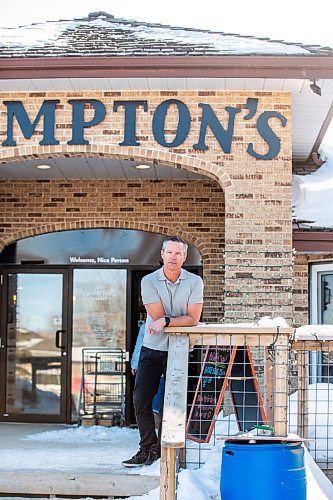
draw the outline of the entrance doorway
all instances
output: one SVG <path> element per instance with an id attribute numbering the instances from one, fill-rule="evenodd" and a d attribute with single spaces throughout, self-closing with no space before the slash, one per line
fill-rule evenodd
<path id="1" fill-rule="evenodd" d="M 66 418 L 66 401 L 69 352 L 68 347 L 67 304 L 67 270 L 15 270 L 7 269 L 3 274 L 3 297 L 6 299 L 2 301 L 1 356 L 1 395 L 0 402 L 1 420 L 43 422 L 64 422 Z"/>
<path id="2" fill-rule="evenodd" d="M 20 268 L 7 268 L 2 271 L 0 375 L 0 421 L 45 422 L 74 422 L 78 420 L 82 369 L 82 348 L 105 348 L 126 350 L 127 304 L 127 269 L 93 268 L 44 269 L 34 268 L 24 269 Z"/>
<path id="3" fill-rule="evenodd" d="M 17 241 L 6 247 L 0 255 L 0 273 L 1 277 L 0 298 L 1 309 L 0 380 L 0 421 L 72 423 L 77 422 L 80 410 L 83 348 L 126 350 L 126 364 L 125 383 L 122 389 L 125 393 L 125 420 L 127 425 L 135 422 L 132 401 L 134 378 L 131 374 L 130 361 L 141 322 L 145 320 L 145 309 L 141 301 L 140 284 L 143 276 L 159 267 L 160 250 L 164 236 L 135 230 L 113 229 L 93 229 L 49 233 Z M 195 247 L 189 246 L 186 269 L 200 274 L 202 267 L 200 254 Z"/>

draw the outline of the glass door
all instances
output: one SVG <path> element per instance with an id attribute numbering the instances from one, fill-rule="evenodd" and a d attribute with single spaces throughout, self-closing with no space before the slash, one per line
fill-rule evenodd
<path id="1" fill-rule="evenodd" d="M 72 348 L 72 419 L 76 420 L 79 413 L 79 404 L 82 373 L 87 369 L 82 366 L 83 349 L 95 349 L 96 351 L 106 349 L 126 351 L 126 322 L 127 318 L 126 307 L 127 273 L 126 269 L 73 269 L 73 300 L 72 333 L 73 337 Z M 89 384 L 84 388 L 93 395 L 100 393 L 100 399 L 109 397 L 111 393 L 121 387 L 125 392 L 124 372 L 119 380 L 118 375 L 112 379 L 96 372 L 90 388 Z"/>
<path id="2" fill-rule="evenodd" d="M 9 421 L 66 422 L 66 389 L 68 349 L 67 324 L 67 296 L 64 289 L 67 284 L 66 271 L 40 270 L 13 271 L 9 270 L 3 273 L 2 302 L 2 325 L 0 389 L 1 393 L 1 420 Z"/>

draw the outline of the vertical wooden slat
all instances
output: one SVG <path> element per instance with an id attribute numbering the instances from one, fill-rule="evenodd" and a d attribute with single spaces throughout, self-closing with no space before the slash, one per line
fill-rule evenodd
<path id="1" fill-rule="evenodd" d="M 176 462 L 176 448 L 167 448 L 162 446 L 161 453 L 160 478 L 160 500 L 176 500 L 176 483 L 177 479 Z"/>
<path id="2" fill-rule="evenodd" d="M 287 417 L 288 395 L 288 381 L 289 359 L 289 335 L 279 334 L 274 344 L 275 372 L 274 408 L 274 422 L 275 434 L 279 436 L 287 436 Z"/>
<path id="3" fill-rule="evenodd" d="M 268 423 L 273 426 L 274 418 L 274 375 L 273 362 L 270 356 L 270 351 L 266 346 L 265 351 L 264 378 L 265 382 L 264 387 L 265 385 L 265 409 Z"/>
<path id="4" fill-rule="evenodd" d="M 180 451 L 179 456 L 179 464 L 180 468 L 185 468 L 186 464 L 186 449 L 185 447 L 178 450 Z"/>
<path id="5" fill-rule="evenodd" d="M 297 375 L 298 400 L 297 405 L 297 434 L 304 438 L 308 438 L 308 400 L 309 378 L 309 352 L 304 350 L 300 350 L 297 354 L 297 364 L 298 368 Z"/>

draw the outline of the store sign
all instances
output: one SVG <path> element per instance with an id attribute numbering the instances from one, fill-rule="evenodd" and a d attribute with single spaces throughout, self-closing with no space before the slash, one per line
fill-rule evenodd
<path id="1" fill-rule="evenodd" d="M 130 259 L 128 258 L 103 257 L 99 256 L 99 257 L 88 257 L 73 256 L 69 256 L 69 263 L 72 264 L 103 264 L 105 265 L 114 264 L 118 265 L 123 264 L 130 264 Z"/>
<path id="2" fill-rule="evenodd" d="M 254 158 L 265 160 L 271 160 L 279 154 L 281 145 L 280 140 L 270 126 L 270 120 L 275 119 L 285 128 L 288 119 L 276 111 L 264 111 L 257 114 L 258 98 L 247 98 L 244 115 L 244 108 L 228 106 L 224 108 L 228 116 L 228 123 L 226 129 L 220 122 L 212 106 L 206 103 L 198 103 L 199 114 L 197 142 L 192 146 L 194 150 L 203 151 L 210 149 L 206 142 L 207 129 L 211 131 L 224 153 L 229 154 L 231 149 L 235 123 L 236 119 L 246 121 L 255 117 L 257 132 L 267 145 L 267 151 L 264 155 L 256 151 L 253 143 L 247 144 L 247 153 Z M 41 106 L 35 118 L 29 117 L 22 101 L 3 101 L 7 112 L 7 123 L 6 138 L 1 146 L 12 147 L 17 145 L 15 122 L 19 125 L 25 139 L 31 139 L 39 122 L 43 118 L 43 134 L 39 145 L 58 145 L 59 141 L 56 137 L 57 106 L 61 100 L 45 100 Z M 176 99 L 169 99 L 160 103 L 153 111 L 151 125 L 152 133 L 156 143 L 165 148 L 175 148 L 184 143 L 188 136 L 192 124 L 189 107 L 183 102 Z M 107 107 L 98 99 L 72 99 L 67 102 L 72 107 L 71 120 L 72 137 L 66 144 L 73 145 L 89 145 L 89 140 L 85 138 L 85 131 L 102 123 L 107 118 Z M 140 146 L 137 136 L 137 120 L 149 111 L 148 100 L 114 100 L 113 107 L 114 114 L 124 109 L 123 141 L 118 144 L 122 146 Z M 174 136 L 172 140 L 167 137 L 170 132 L 166 131 L 165 127 L 168 111 L 177 109 L 178 118 L 176 127 L 173 131 Z M 85 116 L 85 112 L 88 107 L 93 110 L 93 116 L 88 121 Z M 113 119 L 108 117 L 109 122 Z"/>

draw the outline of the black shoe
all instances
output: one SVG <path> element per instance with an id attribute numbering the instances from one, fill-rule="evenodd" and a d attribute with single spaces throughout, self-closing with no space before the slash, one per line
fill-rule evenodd
<path id="1" fill-rule="evenodd" d="M 160 451 L 154 448 L 149 451 L 149 455 L 145 463 L 146 466 L 152 465 L 155 462 L 160 458 Z"/>
<path id="2" fill-rule="evenodd" d="M 123 467 L 139 467 L 145 465 L 149 457 L 149 455 L 148 451 L 143 450 L 139 450 L 133 457 L 128 460 L 122 462 Z"/>

